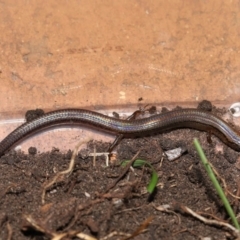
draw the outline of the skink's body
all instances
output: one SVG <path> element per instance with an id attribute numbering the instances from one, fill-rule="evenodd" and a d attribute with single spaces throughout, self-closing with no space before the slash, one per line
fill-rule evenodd
<path id="1" fill-rule="evenodd" d="M 25 123 L 17 128 L 1 141 L 0 146 L 0 156 L 4 154 L 8 149 L 20 140 L 30 134 L 32 134 L 44 128 L 64 123 L 68 124 L 75 123 L 83 123 L 118 134 L 122 134 L 126 136 L 136 136 L 160 132 L 180 128 L 191 128 L 212 133 L 221 139 L 226 144 L 235 150 L 240 151 L 240 135 L 234 130 L 224 121 L 211 113 L 195 109 L 182 109 L 159 114 L 146 118 L 134 120 L 123 120 L 110 117 L 96 112 L 80 109 L 68 109 L 64 110 L 60 110 L 47 113 L 36 119 Z"/>

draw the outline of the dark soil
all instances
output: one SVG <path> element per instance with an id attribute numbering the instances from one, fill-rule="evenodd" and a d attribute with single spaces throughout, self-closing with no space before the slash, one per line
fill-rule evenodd
<path id="1" fill-rule="evenodd" d="M 225 210 L 206 174 L 192 143 L 195 136 L 199 139 L 209 160 L 226 182 L 229 190 L 235 194 L 239 194 L 239 154 L 233 150 L 223 145 L 219 139 L 212 136 L 212 143 L 208 143 L 206 133 L 188 129 L 183 129 L 148 137 L 122 140 L 117 149 L 116 160 L 112 157 L 108 168 L 105 164 L 105 156 L 97 157 L 95 167 L 92 157 L 82 158 L 81 154 L 77 155 L 73 171 L 69 174 L 63 175 L 51 186 L 47 190 L 44 205 L 41 199 L 44 186 L 52 180 L 57 173 L 68 168 L 72 152 L 65 154 L 55 148 L 52 152 L 37 154 L 32 148 L 29 155 L 12 152 L 2 157 L 0 167 L 0 184 L 1 188 L 0 209 L 0 239 L 51 239 L 58 234 L 65 233 L 70 235 L 57 239 L 80 239 L 73 235 L 81 232 L 98 239 L 148 239 L 152 240 L 165 239 L 201 239 L 205 237 L 212 239 L 234 239 L 230 232 L 223 228 L 208 225 L 179 210 L 180 204 L 188 207 L 206 217 L 214 216 L 220 220 L 231 223 Z M 125 169 L 118 164 L 123 160 L 131 160 L 139 150 L 138 158 L 151 162 L 159 177 L 158 185 L 155 192 L 151 195 L 145 191 L 152 173 L 148 168 L 130 169 L 120 180 L 119 178 Z M 168 161 L 162 152 L 177 147 L 184 147 L 188 150 L 175 161 Z M 105 152 L 108 148 L 110 143 L 89 142 L 87 152 L 93 152 L 96 145 L 96 152 Z M 239 213 L 239 202 L 228 194 L 229 200 L 235 212 Z M 166 204 L 179 207 L 167 212 L 160 211 L 155 208 Z M 132 238 L 126 238 L 127 234 L 134 234 L 140 227 L 145 231 Z"/>

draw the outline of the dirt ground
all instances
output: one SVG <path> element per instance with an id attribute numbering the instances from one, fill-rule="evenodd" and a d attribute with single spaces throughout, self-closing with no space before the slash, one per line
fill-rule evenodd
<path id="1" fill-rule="evenodd" d="M 206 174 L 192 143 L 195 136 L 199 139 L 208 158 L 227 184 L 228 190 L 239 195 L 239 173 L 240 161 L 238 153 L 222 144 L 218 138 L 212 136 L 212 143 L 207 142 L 207 133 L 188 129 L 182 129 L 147 137 L 132 139 L 123 139 L 116 149 L 116 154 L 110 158 L 109 166 L 106 166 L 106 157 L 88 157 L 89 153 L 106 151 L 111 143 L 89 142 L 85 150 L 81 150 L 76 156 L 73 171 L 59 175 L 59 173 L 68 169 L 72 154 L 72 150 L 63 155 L 59 149 L 53 149 L 51 152 L 36 154 L 36 149 L 31 148 L 28 155 L 22 153 L 10 152 L 1 158 L 0 171 L 1 198 L 0 203 L 0 239 L 17 239 L 21 240 L 32 239 L 137 239 L 149 239 L 153 240 L 162 239 L 203 239 L 207 237 L 211 239 L 234 239 L 232 233 L 225 228 L 208 225 L 185 213 L 181 208 L 185 206 L 207 218 L 211 219 L 214 217 L 222 221 L 230 222 L 225 210 Z M 156 191 L 151 195 L 145 190 L 152 173 L 146 168 L 130 169 L 124 174 L 125 168 L 120 165 L 121 160 L 131 160 L 139 150 L 138 159 L 143 159 L 149 161 L 157 172 L 159 178 Z M 182 147 L 188 150 L 175 161 L 169 161 L 162 152 L 177 147 Z M 239 212 L 239 201 L 228 195 L 229 200 L 236 214 Z M 160 210 L 167 205 L 171 206 L 169 210 Z M 46 193 L 43 197 L 44 187 L 46 188 Z"/>
<path id="2" fill-rule="evenodd" d="M 135 108 L 137 100 L 142 97 L 144 104 L 158 104 L 171 107 L 181 103 L 192 106 L 203 99 L 208 99 L 220 106 L 228 107 L 239 100 L 240 90 L 240 71 L 239 64 L 240 40 L 240 20 L 239 1 L 161 1 L 155 0 L 127 1 L 56 0 L 40 1 L 19 1 L 1 0 L 0 5 L 0 51 L 0 77 L 1 81 L 0 96 L 0 140 L 17 126 L 28 109 L 37 108 L 48 110 L 79 107 L 104 111 Z M 62 171 L 68 169 L 73 149 L 66 154 L 62 146 L 55 144 L 59 149 L 55 149 L 50 152 L 41 153 L 40 140 L 51 149 L 52 145 L 47 143 L 40 137 L 36 137 L 38 145 L 31 140 L 31 144 L 39 149 L 30 148 L 29 155 L 11 152 L 0 158 L 0 239 L 77 239 L 77 234 L 82 232 L 82 239 L 172 239 L 202 239 L 206 237 L 213 239 L 233 239 L 231 233 L 226 229 L 206 224 L 179 210 L 184 205 L 209 218 L 214 217 L 229 222 L 227 214 L 207 177 L 192 144 L 194 136 L 199 138 L 208 158 L 226 182 L 230 191 L 238 195 L 240 161 L 238 153 L 224 146 L 220 140 L 213 136 L 211 145 L 207 140 L 207 133 L 184 129 L 158 135 L 134 139 L 125 139 L 116 147 L 115 162 L 112 158 L 108 167 L 104 156 L 97 157 L 95 166 L 92 157 L 84 157 L 77 155 L 72 173 L 58 175 Z M 151 162 L 159 177 L 157 189 L 151 196 L 145 191 L 151 175 L 150 169 L 143 168 L 125 171 L 120 162 L 126 159 L 131 160 L 139 150 L 139 158 Z M 162 152 L 180 146 L 186 148 L 187 152 L 174 161 L 169 161 Z M 98 152 L 106 151 L 110 143 L 93 142 L 88 144 L 85 156 L 96 147 Z M 235 212 L 239 213 L 239 204 L 236 199 L 227 195 Z M 170 209 L 164 211 L 159 208 L 170 204 Z M 43 195 L 44 186 L 48 186 L 44 200 Z M 49 185 L 55 179 L 56 183 Z M 66 142 L 56 138 L 60 142 Z"/>

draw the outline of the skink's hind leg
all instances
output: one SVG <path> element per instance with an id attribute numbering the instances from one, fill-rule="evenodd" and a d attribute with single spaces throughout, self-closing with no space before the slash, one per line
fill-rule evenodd
<path id="1" fill-rule="evenodd" d="M 108 149 L 107 152 L 109 152 L 110 155 L 113 150 L 119 143 L 123 138 L 124 136 L 125 135 L 121 134 L 120 135 L 119 134 L 111 144 Z"/>

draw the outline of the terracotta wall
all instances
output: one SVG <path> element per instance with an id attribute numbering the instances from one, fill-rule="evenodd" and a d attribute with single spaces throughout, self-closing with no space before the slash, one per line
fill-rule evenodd
<path id="1" fill-rule="evenodd" d="M 130 1 L 126 0 L 118 1 L 108 0 L 104 1 L 74 0 L 24 1 L 6 0 L 0 2 L 0 48 L 1 92 L 0 97 L 1 107 L 0 112 L 4 113 L 21 112 L 34 108 L 52 109 L 70 107 L 93 107 L 102 108 L 120 106 L 127 107 L 136 105 L 141 96 L 145 103 L 172 103 L 180 102 L 192 103 L 204 99 L 212 100 L 218 103 L 229 104 L 239 99 L 240 93 L 240 53 L 240 43 L 239 39 L 240 29 L 240 5 L 238 1 L 164 1 L 152 0 Z"/>

